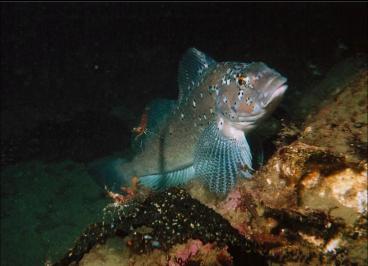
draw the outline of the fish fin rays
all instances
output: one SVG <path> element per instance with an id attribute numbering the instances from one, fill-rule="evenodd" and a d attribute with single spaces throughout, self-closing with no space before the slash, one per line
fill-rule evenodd
<path id="1" fill-rule="evenodd" d="M 208 186 L 211 191 L 221 194 L 226 194 L 235 185 L 238 176 L 250 178 L 253 170 L 252 167 L 252 155 L 247 141 L 244 135 L 241 139 L 229 139 L 221 134 L 218 129 L 216 123 L 211 123 L 203 132 L 199 139 L 195 152 L 193 165 L 195 169 L 196 175 L 201 177 Z"/>
<path id="2" fill-rule="evenodd" d="M 193 166 L 188 166 L 188 167 L 181 169 L 169 172 L 162 174 L 155 174 L 143 176 L 139 178 L 139 183 L 144 186 L 147 187 L 151 188 L 155 190 L 160 190 L 165 189 L 170 187 L 183 185 L 185 184 L 195 177 L 195 172 Z"/>
<path id="3" fill-rule="evenodd" d="M 208 68 L 216 63 L 216 61 L 204 53 L 200 51 L 195 48 L 190 48 L 184 55 L 180 63 L 179 68 L 178 78 L 179 92 L 179 103 L 189 95 L 193 89 L 197 84 Z"/>

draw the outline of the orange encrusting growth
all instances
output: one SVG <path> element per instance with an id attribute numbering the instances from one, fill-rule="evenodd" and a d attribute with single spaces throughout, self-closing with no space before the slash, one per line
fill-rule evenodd
<path id="1" fill-rule="evenodd" d="M 107 196 L 111 198 L 114 202 L 119 204 L 123 204 L 130 200 L 137 194 L 138 188 L 138 178 L 137 176 L 133 176 L 132 178 L 131 176 L 131 187 L 121 187 L 121 190 L 125 195 L 106 190 Z"/>

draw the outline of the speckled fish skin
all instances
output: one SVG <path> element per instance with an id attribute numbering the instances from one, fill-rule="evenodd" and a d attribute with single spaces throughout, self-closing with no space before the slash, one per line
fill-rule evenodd
<path id="1" fill-rule="evenodd" d="M 166 123 L 162 123 L 150 136 L 144 144 L 144 150 L 135 156 L 132 161 L 120 165 L 120 170 L 126 177 L 138 176 L 141 184 L 154 189 L 160 189 L 185 183 L 195 177 L 202 177 L 210 190 L 219 193 L 227 193 L 236 182 L 237 176 L 249 177 L 252 169 L 251 162 L 251 153 L 245 135 L 271 113 L 277 105 L 286 89 L 286 79 L 263 63 L 251 63 L 223 62 L 219 63 L 193 47 L 186 52 L 179 66 L 179 98 L 177 106 L 168 118 Z"/>

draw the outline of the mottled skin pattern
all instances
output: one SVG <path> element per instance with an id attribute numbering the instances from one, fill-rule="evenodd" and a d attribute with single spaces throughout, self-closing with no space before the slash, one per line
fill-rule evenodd
<path id="1" fill-rule="evenodd" d="M 140 176 L 148 174 L 171 171 L 179 168 L 183 168 L 193 163 L 193 159 L 194 149 L 200 135 L 210 122 L 215 120 L 215 96 L 214 92 L 209 90 L 209 86 L 217 84 L 222 78 L 222 73 L 226 67 L 222 64 L 218 64 L 215 69 L 210 69 L 199 86 L 194 89 L 190 97 L 184 98 L 169 119 L 167 124 L 162 127 L 160 134 L 155 134 L 146 142 L 144 152 L 137 155 L 131 162 L 127 163 L 123 166 L 124 173 Z"/>
<path id="2" fill-rule="evenodd" d="M 146 123 L 139 130 L 145 134 L 140 146 L 142 150 L 129 162 L 121 158 L 103 158 L 89 164 L 89 171 L 99 184 L 116 190 L 121 186 L 128 186 L 131 182 L 131 177 L 137 176 L 140 184 L 153 189 L 163 189 L 184 184 L 194 178 L 199 177 L 206 183 L 209 190 L 218 193 L 227 193 L 235 184 L 238 178 L 248 178 L 252 176 L 252 152 L 245 135 L 254 128 L 274 110 L 286 90 L 286 78 L 282 77 L 279 73 L 260 62 L 253 63 L 225 62 L 219 63 L 203 53 L 194 48 L 189 48 L 183 57 L 179 65 L 178 81 L 179 89 L 179 100 L 175 107 L 173 101 L 153 102 L 150 108 L 151 112 Z M 167 116 L 169 109 L 171 113 Z"/>
<path id="3" fill-rule="evenodd" d="M 167 123 L 163 125 L 159 133 L 154 134 L 146 143 L 144 152 L 140 153 L 130 162 L 123 165 L 123 171 L 131 176 L 135 175 L 140 176 L 157 173 L 167 172 L 186 167 L 193 164 L 194 149 L 201 133 L 213 121 L 219 122 L 219 129 L 227 137 L 236 139 L 238 135 L 251 130 L 275 108 L 280 99 L 277 90 L 281 87 L 281 96 L 287 87 L 282 87 L 286 79 L 262 63 L 255 63 L 249 64 L 225 62 L 216 64 L 207 68 L 198 84 L 193 84 L 186 95 L 172 114 Z M 236 67 L 236 71 L 231 71 Z"/>

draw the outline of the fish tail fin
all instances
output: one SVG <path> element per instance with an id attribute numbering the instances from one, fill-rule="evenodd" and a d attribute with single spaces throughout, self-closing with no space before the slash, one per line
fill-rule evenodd
<path id="1" fill-rule="evenodd" d="M 200 137 L 195 150 L 194 163 L 194 167 L 197 175 L 201 177 L 208 186 L 209 190 L 221 194 L 226 194 L 236 183 L 237 177 L 240 176 L 246 178 L 250 178 L 253 170 L 252 167 L 252 157 L 249 145 L 244 135 L 239 139 L 231 139 L 224 136 L 220 133 L 215 122 L 208 127 L 204 131 Z"/>
<path id="2" fill-rule="evenodd" d="M 105 158 L 99 159 L 88 164 L 87 165 L 87 170 L 97 184 L 101 187 L 116 192 L 118 192 L 122 186 L 126 187 L 131 185 L 131 176 L 125 175 L 122 169 L 122 165 L 127 161 L 121 158 L 111 157 L 107 157 Z"/>
<path id="3" fill-rule="evenodd" d="M 195 177 L 195 172 L 193 166 L 190 166 L 185 168 L 174 171 L 169 172 L 162 174 L 155 174 L 143 176 L 139 178 L 139 183 L 144 186 L 147 187 L 151 188 L 155 190 L 162 190 L 170 187 L 183 185 L 188 182 Z"/>

